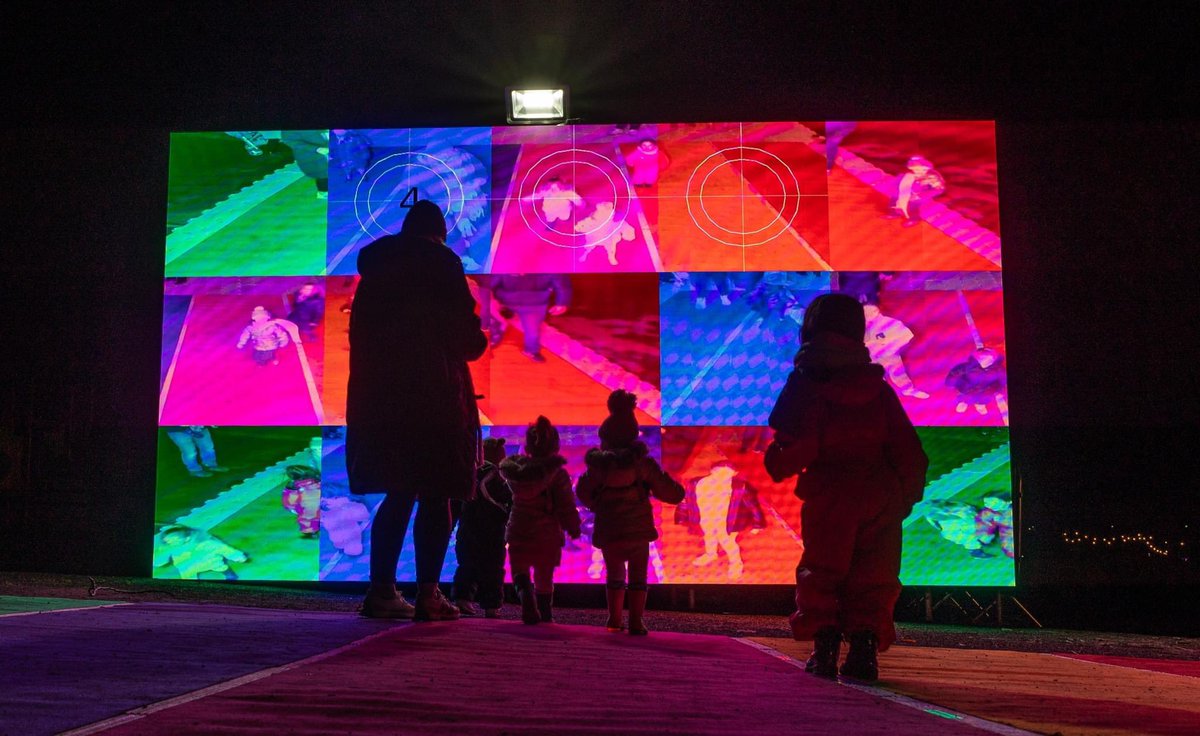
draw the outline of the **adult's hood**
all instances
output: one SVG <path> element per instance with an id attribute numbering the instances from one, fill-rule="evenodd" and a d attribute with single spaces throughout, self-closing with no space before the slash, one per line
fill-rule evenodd
<path id="1" fill-rule="evenodd" d="M 359 253 L 357 259 L 357 270 L 364 279 L 371 280 L 377 277 L 402 277 L 408 274 L 416 263 L 436 262 L 440 259 L 450 262 L 458 260 L 454 253 L 440 240 L 431 237 L 415 236 L 406 233 L 383 237 L 364 247 Z"/>

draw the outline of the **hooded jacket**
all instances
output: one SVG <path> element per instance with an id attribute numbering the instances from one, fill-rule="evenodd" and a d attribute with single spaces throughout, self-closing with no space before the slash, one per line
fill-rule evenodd
<path id="1" fill-rule="evenodd" d="M 498 551 L 503 558 L 505 533 L 512 504 L 512 494 L 508 484 L 500 474 L 498 466 L 486 460 L 477 472 L 477 492 L 473 498 L 462 503 L 460 512 L 458 533 L 456 543 L 459 554 L 459 564 L 464 565 L 462 549 L 478 550 L 488 554 Z"/>
<path id="2" fill-rule="evenodd" d="M 512 491 L 512 508 L 508 521 L 505 538 L 510 547 L 524 551 L 555 553 L 564 546 L 564 531 L 573 538 L 578 538 L 581 530 L 581 522 L 571 491 L 571 478 L 565 469 L 566 459 L 556 454 L 544 457 L 533 457 L 526 455 L 512 455 L 500 463 L 500 472 Z"/>
<path id="3" fill-rule="evenodd" d="M 795 366 L 767 422 L 776 435 L 764 458 L 765 467 L 776 482 L 799 474 L 795 492 L 802 500 L 826 493 L 855 494 L 865 500 L 883 495 L 895 500 L 903 517 L 922 496 L 928 462 L 918 436 L 892 388 L 884 381 L 882 368 L 869 362 L 867 350 L 862 343 L 831 332 L 821 332 L 804 344 L 795 359 Z"/>
<path id="4" fill-rule="evenodd" d="M 357 263 L 361 274 L 350 322 L 350 371 L 347 390 L 347 468 L 353 493 L 415 492 L 423 498 L 467 499 L 473 492 L 480 448 L 478 413 L 468 361 L 478 359 L 488 347 L 459 259 L 440 241 L 402 233 L 382 238 L 360 250 Z"/>
<path id="5" fill-rule="evenodd" d="M 617 542 L 649 542 L 658 538 L 650 500 L 651 496 L 665 503 L 678 504 L 684 499 L 685 489 L 668 475 L 648 453 L 645 443 L 636 440 L 630 447 L 616 450 L 590 449 L 585 457 L 587 469 L 579 479 L 576 492 L 583 505 L 596 514 L 592 542 L 598 549 Z"/>

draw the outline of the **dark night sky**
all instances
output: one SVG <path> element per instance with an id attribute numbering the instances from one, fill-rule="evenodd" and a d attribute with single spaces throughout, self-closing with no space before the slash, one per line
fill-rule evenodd
<path id="1" fill-rule="evenodd" d="M 1182 114 L 1195 104 L 1195 62 L 1182 19 L 1140 4 L 1079 4 L 1074 14 L 1016 3 L 803 3 L 783 13 L 746 3 L 466 3 L 400 3 L 309 3 L 5 6 L 0 19 L 4 147 L 4 304 L 0 444 L 33 448 L 0 482 L 7 533 L 0 569 L 64 569 L 145 574 L 150 541 L 168 129 L 258 129 L 503 123 L 501 88 L 543 77 L 571 85 L 575 114 L 586 122 L 817 119 L 995 118 L 998 124 L 1014 457 L 1026 491 L 1025 581 L 1039 582 L 1080 574 L 1056 537 L 1064 529 L 1137 531 L 1200 527 L 1197 338 L 1195 196 L 1197 121 Z M 1127 573 L 1087 571 L 1098 585 Z M 1184 574 L 1200 583 L 1199 566 Z"/>

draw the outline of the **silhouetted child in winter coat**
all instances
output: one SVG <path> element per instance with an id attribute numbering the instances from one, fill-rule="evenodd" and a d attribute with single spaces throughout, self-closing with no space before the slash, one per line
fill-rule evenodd
<path id="1" fill-rule="evenodd" d="M 868 681 L 878 678 L 876 652 L 886 650 L 894 640 L 893 608 L 901 590 L 899 578 L 903 520 L 922 497 L 928 463 L 919 438 L 891 386 L 884 381 L 884 368 L 872 362 L 863 338 L 866 323 L 863 307 L 851 296 L 836 293 L 818 296 L 807 308 L 801 330 L 801 348 L 794 360 L 794 368 L 767 421 L 776 434 L 763 459 L 767 471 L 776 482 L 799 475 L 794 493 L 803 501 L 801 512 L 802 555 L 797 568 L 796 610 L 790 618 L 794 638 L 816 642 L 805 669 L 819 676 L 836 677 L 842 635 L 849 639 L 850 649 L 840 674 Z"/>
<path id="2" fill-rule="evenodd" d="M 461 502 L 452 502 L 452 507 L 458 520 L 455 548 L 458 565 L 454 577 L 453 597 L 463 616 L 476 616 L 482 613 L 489 618 L 498 617 L 503 597 L 505 546 L 505 532 L 512 505 L 512 493 L 507 483 L 499 472 L 499 464 L 505 460 L 505 440 L 501 438 L 489 438 L 483 442 L 484 462 L 477 472 L 478 488 L 474 498 Z"/>
<path id="3" fill-rule="evenodd" d="M 629 634 L 640 635 L 648 634 L 643 618 L 648 589 L 649 543 L 658 538 L 651 502 L 652 496 L 666 503 L 677 504 L 684 499 L 685 489 L 667 474 L 649 454 L 646 445 L 638 439 L 638 427 L 634 411 L 637 396 L 618 389 L 610 395 L 607 404 L 610 415 L 602 423 L 599 429 L 600 447 L 589 450 L 585 458 L 587 469 L 578 481 L 576 492 L 583 505 L 595 513 L 593 544 L 602 550 L 606 571 L 606 590 L 609 614 L 606 626 L 611 631 L 622 631 L 623 608 L 626 597 L 626 564 L 628 572 Z"/>
<path id="4" fill-rule="evenodd" d="M 523 622 L 529 624 L 552 621 L 553 571 L 560 563 L 565 531 L 573 539 L 579 539 L 581 532 L 580 518 L 571 493 L 571 479 L 565 468 L 567 460 L 559 454 L 560 445 L 558 431 L 545 416 L 539 416 L 535 424 L 529 426 L 526 433 L 525 454 L 513 455 L 500 463 L 500 473 L 512 490 L 512 507 L 506 531 L 513 582 L 521 601 Z"/>

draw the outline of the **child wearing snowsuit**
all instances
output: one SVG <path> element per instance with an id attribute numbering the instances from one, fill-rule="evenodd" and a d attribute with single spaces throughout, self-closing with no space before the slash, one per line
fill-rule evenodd
<path id="1" fill-rule="evenodd" d="M 505 460 L 505 439 L 490 438 L 483 441 L 484 461 L 478 471 L 478 484 L 476 496 L 470 500 L 451 503 L 459 522 L 455 541 L 455 551 L 458 564 L 454 577 L 452 596 L 463 616 L 476 616 L 482 613 L 489 618 L 498 617 L 503 595 L 505 548 L 505 532 L 512 505 L 512 493 L 499 471 L 499 464 Z"/>
<path id="2" fill-rule="evenodd" d="M 1002 357 L 993 349 L 981 348 L 974 351 L 967 360 L 951 368 L 945 380 L 946 385 L 957 392 L 959 400 L 955 412 L 964 413 L 970 403 L 979 415 L 988 414 L 988 405 L 1005 387 L 1005 374 Z"/>
<path id="3" fill-rule="evenodd" d="M 922 497 L 928 461 L 919 438 L 880 366 L 872 364 L 863 340 L 865 320 L 861 303 L 846 294 L 821 294 L 808 306 L 801 329 L 801 348 L 794 359 L 794 368 L 768 420 L 775 436 L 764 457 L 765 468 L 776 482 L 799 474 L 795 492 L 802 501 L 801 532 L 804 548 L 797 570 L 796 607 L 790 621 L 795 639 L 816 641 L 805 670 L 824 677 L 836 677 L 842 636 L 846 634 L 851 647 L 840 674 L 869 681 L 878 678 L 876 652 L 886 650 L 896 638 L 891 614 L 901 589 L 899 581 L 903 520 Z"/>
<path id="4" fill-rule="evenodd" d="M 526 431 L 525 454 L 512 455 L 500 463 L 499 472 L 512 491 L 512 507 L 505 532 L 513 581 L 522 604 L 522 620 L 527 624 L 552 621 L 553 579 L 554 570 L 561 562 L 564 532 L 577 540 L 581 533 L 580 518 L 571 493 L 571 479 L 565 468 L 567 460 L 561 456 L 558 431 L 545 416 L 540 416 Z"/>
<path id="5" fill-rule="evenodd" d="M 236 347 L 240 350 L 250 343 L 253 349 L 254 362 L 260 367 L 271 363 L 278 365 L 276 350 L 286 346 L 289 340 L 287 333 L 272 317 L 270 313 L 265 307 L 257 306 L 252 310 L 251 322 L 243 329 Z"/>
<path id="6" fill-rule="evenodd" d="M 313 468 L 303 465 L 289 465 L 286 470 L 288 481 L 281 494 L 281 501 L 285 509 L 296 515 L 300 534 L 305 537 L 311 538 L 316 536 L 320 529 L 321 483 L 320 472 Z"/>
<path id="7" fill-rule="evenodd" d="M 665 503 L 678 504 L 684 499 L 685 489 L 666 473 L 649 454 L 647 446 L 638 439 L 638 427 L 635 415 L 636 395 L 618 389 L 610 395 L 607 402 L 609 414 L 599 428 L 600 447 L 589 450 L 585 456 L 586 470 L 579 478 L 576 493 L 583 505 L 595 513 L 593 544 L 602 550 L 606 571 L 606 591 L 609 614 L 606 626 L 609 631 L 622 631 L 623 608 L 627 597 L 629 605 L 629 634 L 644 635 L 648 633 L 643 617 L 648 591 L 649 544 L 658 538 L 651 496 Z M 626 565 L 628 565 L 628 587 L 626 583 Z"/>

